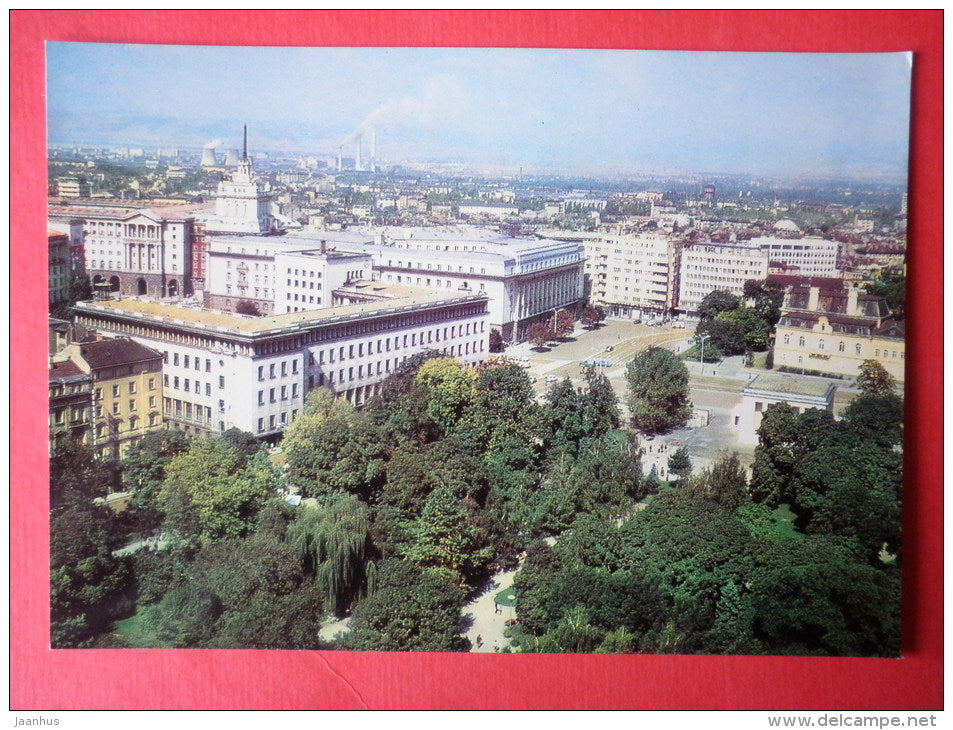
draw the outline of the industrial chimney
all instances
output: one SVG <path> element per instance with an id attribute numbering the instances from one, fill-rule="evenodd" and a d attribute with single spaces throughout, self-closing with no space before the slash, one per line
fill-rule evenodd
<path id="1" fill-rule="evenodd" d="M 339 151 L 337 163 L 337 169 L 339 172 L 343 170 L 343 145 L 339 146 Z"/>
<path id="2" fill-rule="evenodd" d="M 357 140 L 357 144 L 355 164 L 355 170 L 362 170 L 362 136 L 358 136 Z"/>

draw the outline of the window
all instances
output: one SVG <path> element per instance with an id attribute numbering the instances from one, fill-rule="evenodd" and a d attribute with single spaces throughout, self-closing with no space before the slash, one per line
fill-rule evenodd
<path id="1" fill-rule="evenodd" d="M 153 378 L 149 378 L 148 383 L 148 388 L 151 392 L 152 391 L 156 389 L 156 380 L 153 376 Z"/>
<path id="2" fill-rule="evenodd" d="M 225 401 L 223 400 L 219 400 L 218 405 L 218 409 L 220 413 L 226 412 L 225 411 Z"/>
<path id="3" fill-rule="evenodd" d="M 206 359 L 205 362 L 205 372 L 210 372 L 211 368 L 211 363 L 210 359 Z"/>
<path id="4" fill-rule="evenodd" d="M 128 390 L 129 394 L 135 394 L 136 392 L 136 382 L 131 380 L 128 384 Z"/>
<path id="5" fill-rule="evenodd" d="M 115 397 L 119 397 L 120 393 L 120 387 L 117 383 L 112 386 L 112 396 Z"/>
<path id="6" fill-rule="evenodd" d="M 799 347 L 804 347 L 805 345 L 805 339 L 803 336 L 799 338 Z"/>
<path id="7" fill-rule="evenodd" d="M 258 369 L 258 379 L 259 381 L 264 380 L 264 366 L 259 366 Z"/>
<path id="8" fill-rule="evenodd" d="M 275 365 L 273 362 L 269 367 L 269 377 L 274 379 L 275 375 Z"/>
<path id="9" fill-rule="evenodd" d="M 263 406 L 265 402 L 264 397 L 264 391 L 259 389 L 258 394 L 258 404 Z"/>
<path id="10" fill-rule="evenodd" d="M 155 408 L 156 406 L 156 397 L 154 396 L 149 396 L 149 407 L 151 408 Z"/>
<path id="11" fill-rule="evenodd" d="M 783 340 L 783 341 L 785 345 L 789 345 L 790 343 L 790 336 L 789 334 L 785 334 Z"/>
<path id="12" fill-rule="evenodd" d="M 174 389 L 179 389 L 179 378 L 180 377 L 176 376 L 173 379 L 173 385 Z"/>
<path id="13" fill-rule="evenodd" d="M 860 355 L 861 353 L 861 346 L 859 343 L 855 345 L 855 351 L 857 355 Z"/>
<path id="14" fill-rule="evenodd" d="M 287 386 L 282 385 L 284 386 L 281 386 L 281 400 L 286 400 L 287 398 Z"/>
<path id="15" fill-rule="evenodd" d="M 135 411 L 136 409 L 137 404 L 135 399 L 130 399 L 129 402 L 129 411 Z"/>
<path id="16" fill-rule="evenodd" d="M 117 401 L 112 403 L 112 411 L 114 415 L 118 415 L 120 412 L 120 403 Z"/>
<path id="17" fill-rule="evenodd" d="M 211 395 L 211 384 L 206 382 L 205 387 L 205 393 L 206 397 Z"/>
<path id="18" fill-rule="evenodd" d="M 838 351 L 840 352 L 844 352 L 845 350 L 845 344 L 842 340 L 838 345 Z"/>
<path id="19" fill-rule="evenodd" d="M 270 402 L 272 403 L 276 402 L 276 390 L 275 388 L 271 388 L 269 392 Z"/>
<path id="20" fill-rule="evenodd" d="M 280 364 L 281 368 L 281 375 L 286 377 L 287 373 L 287 365 L 286 361 L 282 361 Z"/>
<path id="21" fill-rule="evenodd" d="M 225 388 L 225 377 L 223 376 L 219 376 L 219 386 L 220 390 Z"/>
<path id="22" fill-rule="evenodd" d="M 176 366 L 180 365 L 179 364 L 179 353 L 174 353 L 173 356 L 173 364 Z"/>
<path id="23" fill-rule="evenodd" d="M 183 382 L 184 390 L 188 392 L 190 389 L 190 379 L 186 378 L 185 378 Z"/>
<path id="24" fill-rule="evenodd" d="M 264 430 L 264 418 L 259 418 L 258 421 L 258 431 L 260 432 Z"/>
<path id="25" fill-rule="evenodd" d="M 189 368 L 190 366 L 190 356 L 188 355 L 184 355 L 183 362 L 183 364 L 185 368 Z"/>
<path id="26" fill-rule="evenodd" d="M 168 373 L 163 375 L 164 387 L 168 388 L 169 386 L 169 377 Z"/>

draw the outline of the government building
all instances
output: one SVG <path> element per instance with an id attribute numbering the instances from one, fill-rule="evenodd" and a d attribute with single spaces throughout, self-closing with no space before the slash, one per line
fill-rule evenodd
<path id="1" fill-rule="evenodd" d="M 161 354 L 162 415 L 171 427 L 190 432 L 220 432 L 235 427 L 261 437 L 276 436 L 299 415 L 308 391 L 324 387 L 360 406 L 379 391 L 381 383 L 410 356 L 432 349 L 471 366 L 483 362 L 488 354 L 488 298 L 478 293 L 432 293 L 369 282 L 356 282 L 346 290 L 339 290 L 340 299 L 356 302 L 344 306 L 256 317 L 136 299 L 124 299 L 78 303 L 75 322 L 109 337 L 127 337 Z"/>

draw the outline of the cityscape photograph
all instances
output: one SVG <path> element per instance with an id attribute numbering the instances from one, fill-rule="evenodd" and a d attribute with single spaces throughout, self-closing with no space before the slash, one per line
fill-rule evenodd
<path id="1" fill-rule="evenodd" d="M 908 169 L 912 54 L 906 53 L 770 53 L 479 48 L 286 48 L 48 42 L 46 48 L 49 310 L 50 644 L 53 649 L 301 649 L 335 651 L 900 657 Z"/>

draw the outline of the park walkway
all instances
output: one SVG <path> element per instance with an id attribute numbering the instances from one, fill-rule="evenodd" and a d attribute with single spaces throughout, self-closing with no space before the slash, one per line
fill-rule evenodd
<path id="1" fill-rule="evenodd" d="M 485 590 L 476 598 L 464 607 L 462 611 L 464 617 L 472 617 L 472 624 L 465 635 L 471 642 L 471 652 L 492 653 L 497 649 L 501 650 L 509 644 L 509 639 L 504 636 L 505 621 L 514 617 L 512 608 L 503 608 L 501 613 L 497 613 L 494 598 L 498 592 L 511 586 L 518 568 L 494 574 Z M 477 636 L 482 639 L 482 645 L 478 647 Z"/>

